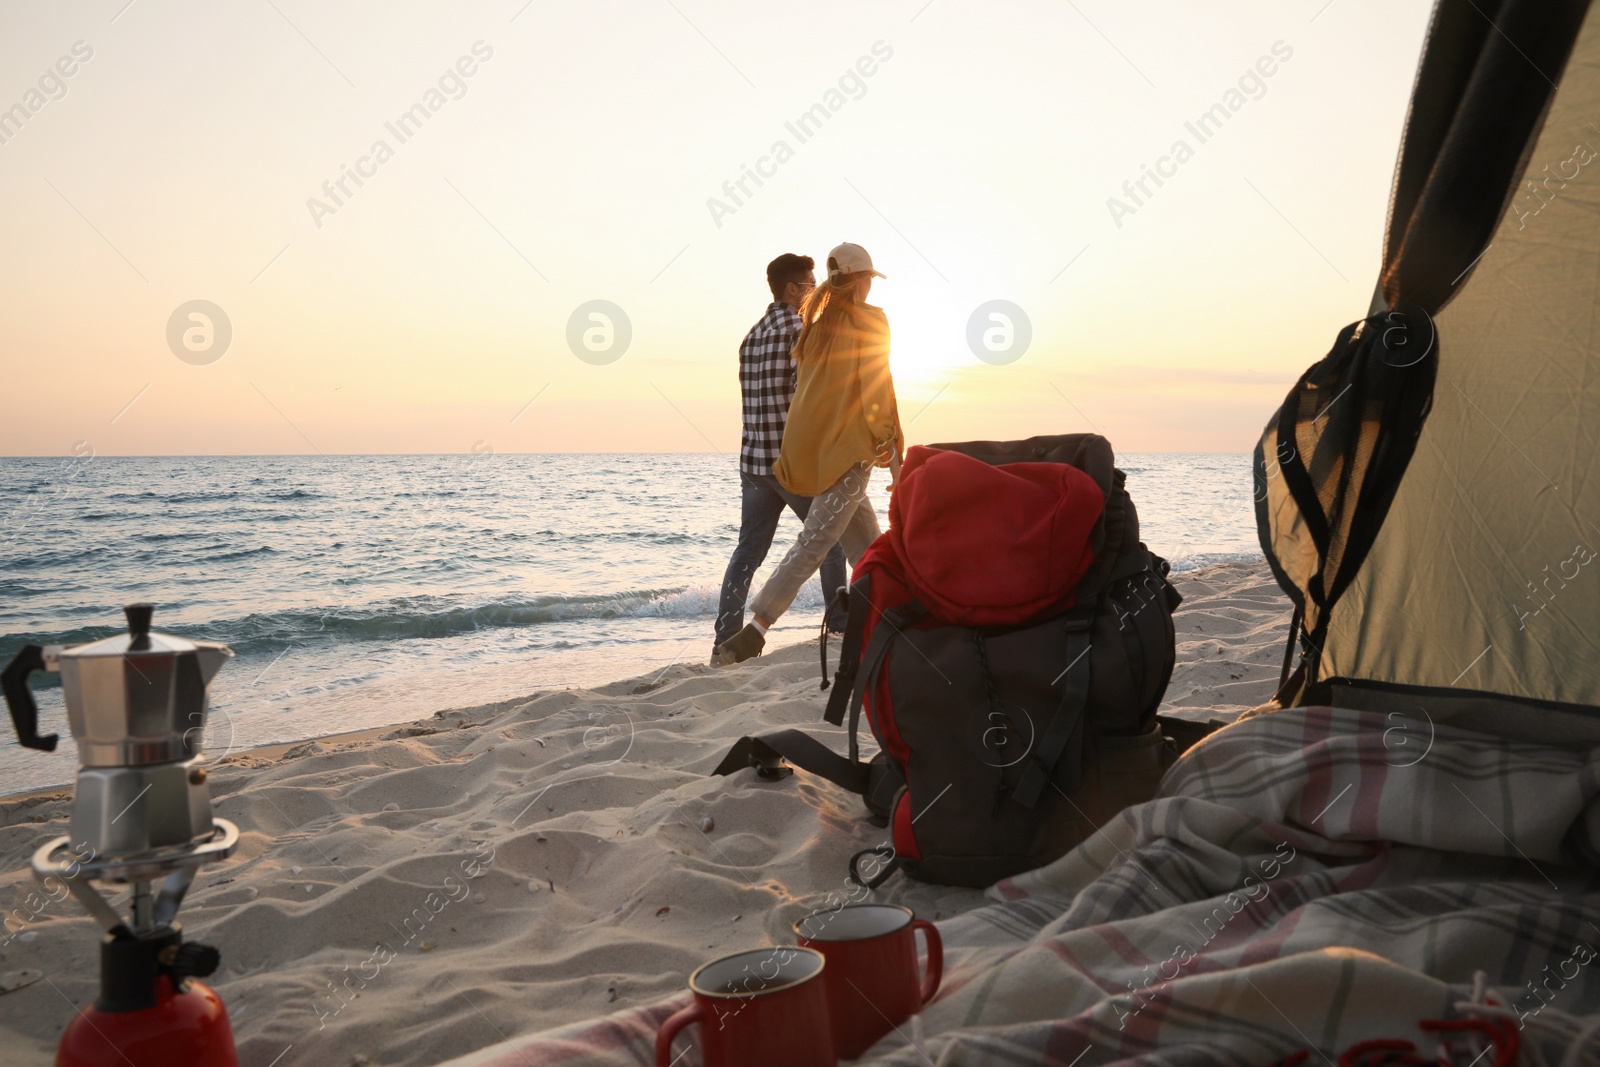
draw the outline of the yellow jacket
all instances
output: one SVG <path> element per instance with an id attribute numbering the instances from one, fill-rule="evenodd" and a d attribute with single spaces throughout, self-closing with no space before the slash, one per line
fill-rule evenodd
<path id="1" fill-rule="evenodd" d="M 852 466 L 865 461 L 888 467 L 890 451 L 904 451 L 889 361 L 889 327 L 883 310 L 875 306 L 842 302 L 829 307 L 796 346 L 797 382 L 774 475 L 785 488 L 798 495 L 816 496 L 834 485 Z"/>

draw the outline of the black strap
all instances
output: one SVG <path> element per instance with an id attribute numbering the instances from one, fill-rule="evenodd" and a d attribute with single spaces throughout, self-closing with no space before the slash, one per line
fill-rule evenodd
<path id="1" fill-rule="evenodd" d="M 863 796 L 869 792 L 870 765 L 841 756 L 813 737 L 799 730 L 782 730 L 774 733 L 740 738 L 712 774 L 727 775 L 751 766 L 764 770 L 775 766 L 779 758 Z"/>
<path id="2" fill-rule="evenodd" d="M 1305 670 L 1306 678 L 1306 692 L 1319 681 L 1322 658 L 1321 649 L 1327 644 L 1327 636 L 1332 616 L 1331 609 L 1320 613 L 1314 630 L 1307 634 L 1302 621 L 1301 628 L 1301 646 L 1302 666 Z"/>
<path id="3" fill-rule="evenodd" d="M 820 625 L 819 636 L 820 676 L 820 689 L 826 691 L 829 687 L 827 651 L 828 626 L 826 613 Z"/>
<path id="4" fill-rule="evenodd" d="M 1119 617 L 1119 627 L 1130 668 L 1130 676 L 1133 681 L 1133 698 L 1138 699 L 1141 684 L 1145 675 L 1145 660 L 1143 644 L 1137 624 L 1131 621 L 1127 616 Z M 1140 593 L 1134 592 L 1140 604 L 1133 614 L 1138 614 L 1154 600 L 1146 602 Z"/>
<path id="5" fill-rule="evenodd" d="M 846 610 L 848 619 L 849 596 L 847 587 L 839 587 L 835 592 L 832 605 L 825 605 L 824 614 L 820 625 L 819 642 L 821 677 L 820 689 L 827 690 L 830 685 L 828 675 L 827 644 L 829 633 L 829 615 L 833 607 L 840 607 Z"/>
<path id="6" fill-rule="evenodd" d="M 926 610 L 917 600 L 911 600 L 883 612 L 861 659 L 861 665 L 851 692 L 848 727 L 849 751 L 851 760 L 859 759 L 858 733 L 860 717 L 867 694 L 875 689 L 891 644 L 905 629 L 926 614 Z"/>
<path id="7" fill-rule="evenodd" d="M 1180 754 L 1218 730 L 1229 724 L 1225 721 L 1217 720 L 1201 722 L 1158 714 L 1156 718 L 1157 727 L 1163 735 L 1174 743 L 1176 750 Z"/>
<path id="8" fill-rule="evenodd" d="M 841 645 L 839 669 L 835 677 L 835 688 L 829 699 L 823 719 L 831 725 L 841 725 L 859 664 L 863 632 L 865 628 L 870 604 L 871 575 L 867 574 L 855 581 L 847 591 L 840 591 L 847 597 L 847 622 Z M 824 676 L 827 669 L 824 661 Z"/>
<path id="9" fill-rule="evenodd" d="M 1301 616 L 1301 610 L 1297 605 L 1293 612 L 1281 667 L 1278 692 L 1281 693 L 1288 680 L 1293 660 L 1293 654 L 1296 646 L 1300 628 Z"/>
<path id="10" fill-rule="evenodd" d="M 1026 808 L 1034 808 L 1046 785 L 1051 781 L 1064 753 L 1081 765 L 1083 721 L 1091 679 L 1090 660 L 1091 636 L 1089 619 L 1067 619 L 1066 650 L 1067 666 L 1061 679 L 1064 688 L 1060 703 L 1012 796 Z"/>

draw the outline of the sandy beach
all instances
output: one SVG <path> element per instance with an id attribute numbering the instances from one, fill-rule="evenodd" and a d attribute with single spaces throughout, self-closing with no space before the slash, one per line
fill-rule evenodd
<path id="1" fill-rule="evenodd" d="M 245 1065 L 433 1064 L 515 1036 L 661 998 L 679 990 L 692 967 L 721 954 L 787 939 L 788 923 L 844 888 L 846 858 L 884 836 L 864 821 L 858 800 L 803 774 L 775 784 L 706 776 L 737 736 L 798 725 L 823 735 L 816 645 L 786 646 L 733 669 L 684 664 L 589 690 L 565 689 L 477 707 L 465 693 L 456 708 L 407 726 L 228 754 L 211 777 L 216 812 L 240 825 L 241 843 L 232 859 L 203 869 L 180 916 L 189 936 L 220 947 L 224 963 L 211 982 L 225 998 Z M 71 899 L 31 909 L 28 857 L 46 837 L 68 832 L 70 787 L 7 798 L 0 809 L 0 906 L 34 916 L 0 947 L 0 1032 L 10 1064 L 47 1064 L 72 1009 L 94 997 L 98 930 Z M 1199 718 L 1228 717 L 1266 700 L 1275 684 L 1289 608 L 1263 564 L 1220 564 L 1179 575 L 1178 659 L 1165 710 Z M 971 909 L 983 894 L 895 879 L 878 894 L 936 920 Z"/>

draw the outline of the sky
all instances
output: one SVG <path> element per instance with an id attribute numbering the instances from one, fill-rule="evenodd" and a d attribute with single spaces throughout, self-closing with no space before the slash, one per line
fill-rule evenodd
<path id="1" fill-rule="evenodd" d="M 883 273 L 870 298 L 887 311 L 902 416 L 911 443 L 1096 430 L 1121 451 L 1247 451 L 1293 380 L 1368 308 L 1378 269 L 1393 168 L 1430 5 L 1422 0 L 1271 0 L 1264 2 L 902 0 L 752 4 L 730 0 L 545 0 L 440 4 L 101 0 L 79 4 L 11 3 L 0 9 L 0 340 L 9 403 L 0 455 L 738 451 L 737 344 L 768 304 L 764 265 L 782 251 L 822 257 L 841 240 L 863 244 Z"/>

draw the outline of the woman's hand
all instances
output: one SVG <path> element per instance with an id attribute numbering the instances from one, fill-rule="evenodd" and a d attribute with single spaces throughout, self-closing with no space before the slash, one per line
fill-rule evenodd
<path id="1" fill-rule="evenodd" d="M 891 474 L 891 481 L 888 488 L 890 492 L 894 491 L 900 478 L 902 463 L 902 459 L 899 449 L 897 448 L 891 452 L 889 463 Z"/>

